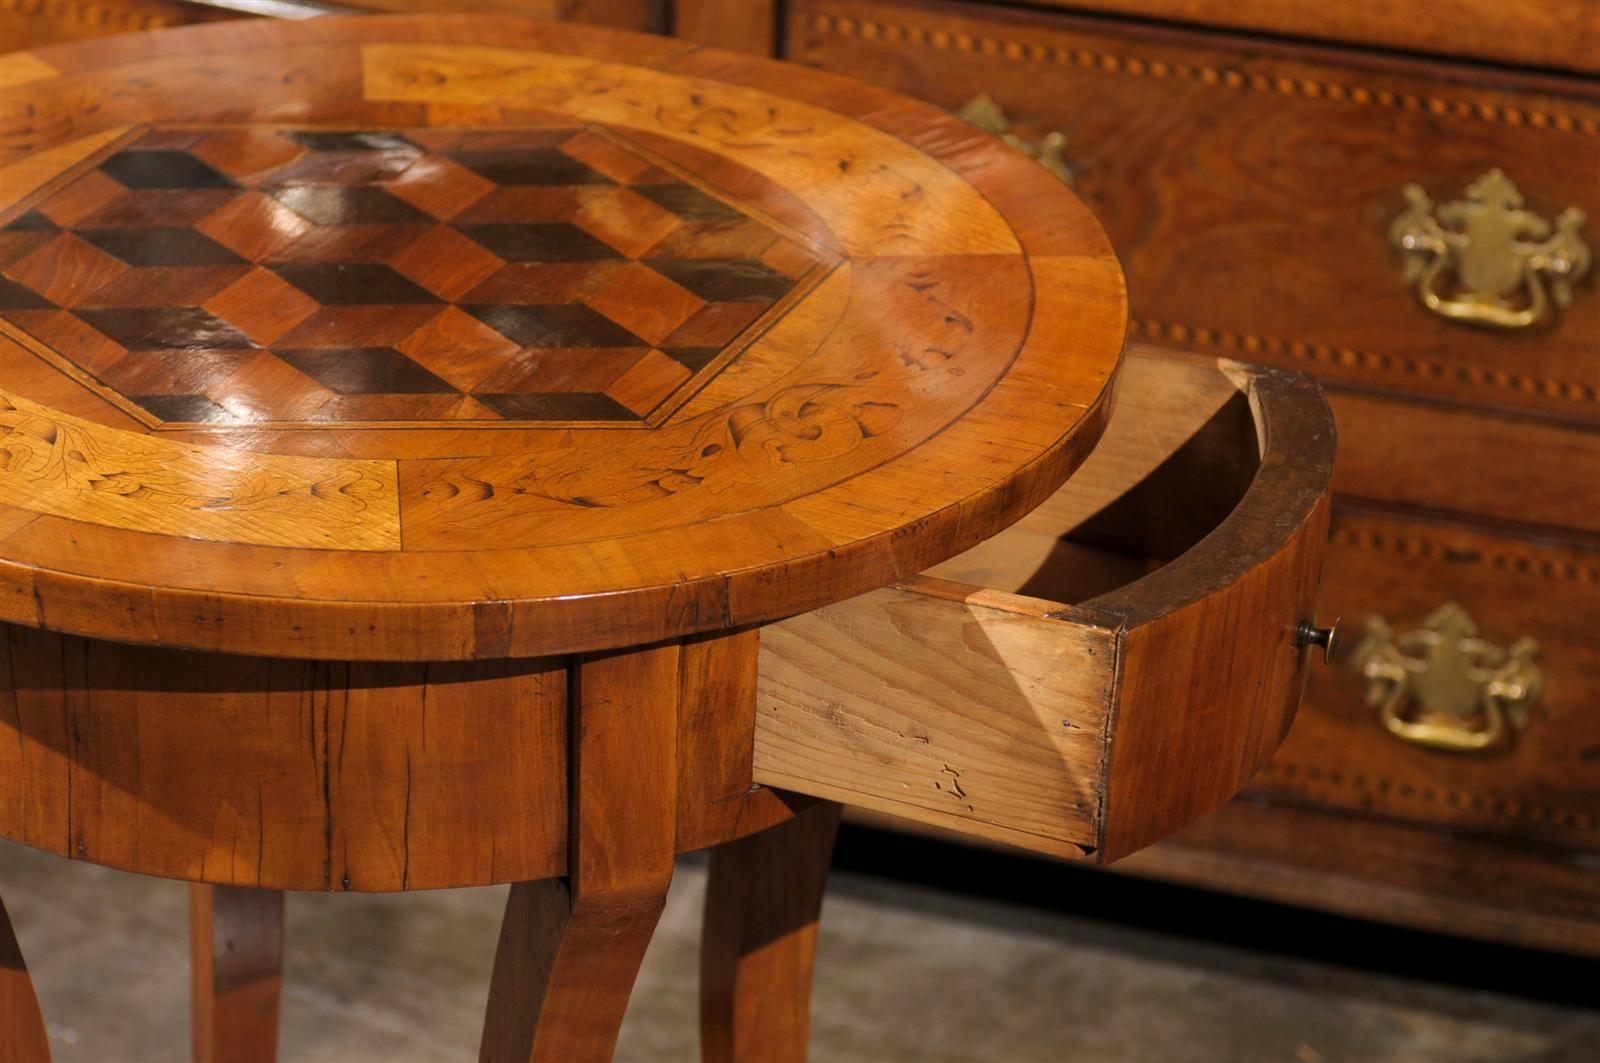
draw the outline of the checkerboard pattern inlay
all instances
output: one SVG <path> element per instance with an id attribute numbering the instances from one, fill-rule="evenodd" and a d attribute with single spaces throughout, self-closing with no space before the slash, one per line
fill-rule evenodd
<path id="1" fill-rule="evenodd" d="M 150 129 L 65 179 L 0 230 L 0 319 L 34 339 L 34 347 L 153 427 L 283 424 L 656 423 L 702 385 L 825 264 L 819 253 L 596 127 L 506 130 L 304 131 L 273 129 Z"/>

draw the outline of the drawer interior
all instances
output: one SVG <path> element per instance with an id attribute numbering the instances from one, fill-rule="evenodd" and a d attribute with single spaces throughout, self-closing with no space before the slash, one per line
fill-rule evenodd
<path id="1" fill-rule="evenodd" d="M 1084 605 L 1148 575 L 1187 552 L 1222 523 L 1242 500 L 1260 465 L 1264 440 L 1249 398 L 1249 377 L 1220 368 L 1215 360 L 1132 346 L 1118 384 L 1115 413 L 1092 456 L 1054 496 L 1005 532 L 930 570 L 932 576 L 1069 605 Z"/>

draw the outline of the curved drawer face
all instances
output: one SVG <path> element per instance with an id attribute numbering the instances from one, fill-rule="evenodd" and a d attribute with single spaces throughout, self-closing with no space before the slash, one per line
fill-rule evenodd
<path id="1" fill-rule="evenodd" d="M 960 3 L 919 10 L 915 5 L 851 0 L 799 0 L 791 5 L 785 57 L 883 83 L 952 109 L 987 92 L 1029 140 L 1059 130 L 1076 187 L 1106 227 L 1128 274 L 1136 333 L 1148 340 L 1315 372 L 1326 380 L 1500 408 L 1539 411 L 1592 424 L 1600 419 L 1600 298 L 1593 275 L 1578 285 L 1569 308 L 1553 311 L 1535 327 L 1509 330 L 1465 326 L 1426 310 L 1391 246 L 1391 226 L 1407 206 L 1405 186 L 1415 183 L 1440 208 L 1466 198 L 1468 185 L 1497 166 L 1519 186 L 1528 210 L 1552 225 L 1567 207 L 1588 214 L 1578 232 L 1591 249 L 1600 243 L 1600 95 L 1593 80 L 1495 74 L 1465 66 L 1356 59 L 1329 49 L 1293 49 L 1218 33 L 1181 33 Z M 1516 250 L 1498 244 L 1492 267 Z"/>
<path id="2" fill-rule="evenodd" d="M 754 757 L 755 781 L 1059 855 L 1112 860 L 1158 839 L 1229 798 L 1281 743 L 1299 701 L 1306 659 L 1297 629 L 1310 615 L 1326 533 L 1333 441 L 1328 409 L 1310 380 L 1270 371 L 1132 352 L 1124 366 L 1115 412 L 1099 448 L 1062 490 L 1009 530 L 926 574 L 763 630 Z"/>
<path id="3" fill-rule="evenodd" d="M 1278 755 L 1252 784 L 1254 791 L 1299 802 L 1531 842 L 1600 850 L 1600 600 L 1600 548 L 1590 536 L 1541 541 L 1343 508 L 1335 513 L 1319 609 L 1326 615 L 1342 614 L 1346 630 L 1341 667 L 1321 671 L 1313 681 L 1293 732 Z M 1476 636 L 1501 651 L 1526 638 L 1538 644 L 1532 663 L 1543 677 L 1541 694 L 1520 731 L 1514 728 L 1479 752 L 1452 752 L 1420 747 L 1389 732 L 1365 697 L 1366 685 L 1350 668 L 1367 617 L 1381 616 L 1398 637 L 1421 629 L 1452 601 L 1478 627 Z M 1403 720 L 1419 719 L 1430 692 L 1419 687 L 1396 711 Z M 1461 722 L 1462 731 L 1481 733 L 1489 728 L 1482 713 L 1475 711 Z M 1429 671 L 1459 674 L 1458 662 L 1440 655 Z M 1432 622 L 1436 631 L 1450 631 L 1449 615 Z"/>

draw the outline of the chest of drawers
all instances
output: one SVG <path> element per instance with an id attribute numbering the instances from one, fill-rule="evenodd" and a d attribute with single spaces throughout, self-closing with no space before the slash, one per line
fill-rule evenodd
<path id="1" fill-rule="evenodd" d="M 1340 429 L 1331 542 L 1319 611 L 1345 618 L 1344 667 L 1316 675 L 1285 748 L 1235 804 L 1124 865 L 1133 871 L 1433 929 L 1560 949 L 1600 953 L 1600 907 L 1591 883 L 1600 855 L 1600 305 L 1591 276 L 1568 288 L 1524 272 L 1530 245 L 1567 236 L 1593 244 L 1600 197 L 1600 83 L 1595 58 L 1600 16 L 1580 4 L 1281 5 L 1200 0 L 1068 0 L 1029 10 L 1002 4 L 827 0 L 728 5 L 678 0 L 678 30 L 880 82 L 1001 128 L 1062 172 L 1102 219 L 1128 272 L 1135 336 L 1167 346 L 1313 371 L 1325 384 Z M 1429 277 L 1425 214 L 1466 246 Z"/>

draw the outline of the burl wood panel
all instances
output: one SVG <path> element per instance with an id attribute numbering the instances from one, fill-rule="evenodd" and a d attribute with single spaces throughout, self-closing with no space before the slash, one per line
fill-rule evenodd
<path id="1" fill-rule="evenodd" d="M 1084 458 L 1102 430 L 1127 318 L 1121 273 L 1094 218 L 1050 177 L 950 115 L 861 84 L 677 43 L 518 19 L 376 16 L 286 24 L 247 20 L 5 56 L 0 104 L 0 620 L 124 642 L 299 659 L 457 660 L 566 655 L 747 627 L 881 586 L 978 543 L 1048 496 Z"/>
<path id="2" fill-rule="evenodd" d="M 1310 380 L 1268 370 L 1201 364 L 1131 353 L 1119 387 L 1118 412 L 1097 451 L 1065 487 L 1013 528 L 926 575 L 772 626 L 764 634 L 754 761 L 757 781 L 1055 855 L 1115 861 L 1227 800 L 1278 749 L 1298 704 L 1306 671 L 1297 626 L 1311 617 L 1327 527 L 1333 441 L 1330 413 Z M 1107 548 L 1133 552 L 1139 560 L 1120 564 Z"/>
<path id="3" fill-rule="evenodd" d="M 1077 190 L 1102 218 L 1128 272 L 1137 334 L 1152 341 L 1317 372 L 1324 379 L 1496 407 L 1536 411 L 1594 426 L 1600 419 L 1600 300 L 1586 283 L 1570 308 L 1542 327 L 1511 333 L 1462 327 L 1427 312 L 1403 278 L 1387 244 L 1389 224 L 1404 207 L 1403 185 L 1418 182 L 1441 204 L 1459 198 L 1466 184 L 1494 166 L 1517 181 L 1531 208 L 1548 219 L 1570 206 L 1587 212 L 1591 247 L 1600 210 L 1600 96 L 1592 79 L 1492 72 L 1479 67 L 1394 61 L 1218 34 L 1196 34 L 971 4 L 914 5 L 852 0 L 800 0 L 788 7 L 786 57 L 866 78 L 953 109 L 982 91 L 994 97 L 1026 136 L 1063 131 Z M 1284 11 L 1333 9 L 1328 5 L 1279 5 Z"/>

